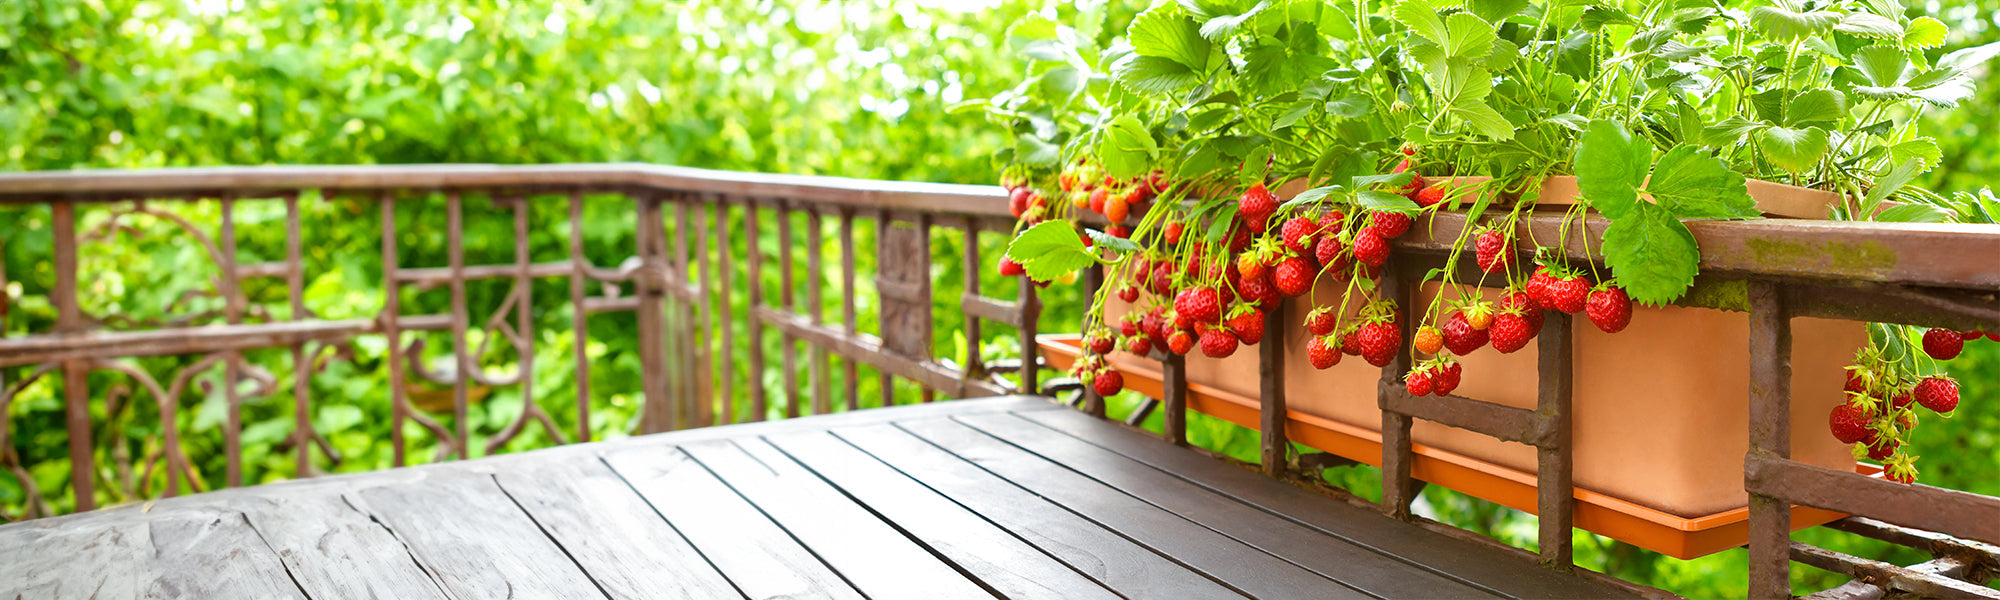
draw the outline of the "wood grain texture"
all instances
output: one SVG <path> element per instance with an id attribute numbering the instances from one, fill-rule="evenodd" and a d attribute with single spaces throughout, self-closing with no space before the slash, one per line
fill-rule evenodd
<path id="1" fill-rule="evenodd" d="M 860 600 L 862 596 L 796 540 L 680 450 L 669 447 L 633 447 L 607 452 L 602 459 L 687 539 L 746 596 L 753 599 L 779 598 Z"/>
<path id="2" fill-rule="evenodd" d="M 338 494 L 259 494 L 232 501 L 231 506 L 240 510 L 282 560 L 300 588 L 311 598 L 392 598 L 416 600 L 447 597 L 406 546 L 387 529 Z"/>
<path id="3" fill-rule="evenodd" d="M 448 592 L 461 598 L 604 598 L 597 585 L 501 490 L 489 474 L 429 468 L 413 480 L 363 489 L 349 495 L 360 499 L 357 506 L 387 526 Z"/>
<path id="4" fill-rule="evenodd" d="M 0 529 L 0 599 L 85 600 L 95 598 L 137 598 L 144 586 L 143 574 L 151 552 L 150 531 L 142 519 L 128 516 L 138 508 L 131 506 L 104 509 L 98 512 L 15 523 Z"/>
<path id="5" fill-rule="evenodd" d="M 992 523 L 826 432 L 773 436 L 765 440 L 776 448 L 926 547 L 1008 599 L 1048 598 L 1107 599 L 1119 597 L 1096 582 Z"/>
<path id="6" fill-rule="evenodd" d="M 695 548 L 649 506 L 643 498 L 599 460 L 534 461 L 500 470 L 494 474 L 500 486 L 612 598 L 649 599 L 741 597 L 740 593 Z"/>
<path id="7" fill-rule="evenodd" d="M 1015 485 L 891 424 L 879 424 L 834 429 L 832 434 L 965 507 L 1123 595 L 1134 598 L 1240 598 L 1244 596 L 1055 503 L 1050 499 Z"/>
<path id="8" fill-rule="evenodd" d="M 929 599 L 994 597 L 954 568 L 763 441 L 743 437 L 733 440 L 688 444 L 681 449 L 751 502 L 869 598 L 877 600 L 892 598 Z"/>
<path id="9" fill-rule="evenodd" d="M 306 599 L 276 554 L 240 512 L 188 513 L 151 520 L 147 524 L 152 547 L 148 569 L 152 579 L 145 592 L 147 598 L 192 598 L 228 600 Z"/>

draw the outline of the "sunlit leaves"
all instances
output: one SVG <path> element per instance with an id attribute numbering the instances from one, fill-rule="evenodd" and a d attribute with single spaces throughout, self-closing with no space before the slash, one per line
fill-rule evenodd
<path id="1" fill-rule="evenodd" d="M 1145 12 L 1133 21 L 1127 33 L 1129 40 L 1137 54 L 1172 60 L 1194 71 L 1206 70 L 1209 60 L 1210 42 L 1201 36 L 1198 26 L 1194 20 L 1180 13 L 1177 4 L 1163 4 Z"/>
<path id="2" fill-rule="evenodd" d="M 1698 270 L 1700 254 L 1692 234 L 1668 211 L 1652 204 L 1640 203 L 1624 218 L 1614 220 L 1606 229 L 1602 243 L 1606 263 L 1635 302 L 1654 305 L 1670 303 L 1685 294 Z"/>
<path id="3" fill-rule="evenodd" d="M 1157 150 L 1157 145 L 1143 123 L 1136 117 L 1128 115 L 1115 120 L 1104 129 L 1102 140 L 1098 148 L 1098 156 L 1108 176 L 1119 178 L 1130 178 L 1145 174 L 1151 170 L 1151 165 Z"/>
<path id="4" fill-rule="evenodd" d="M 1801 12 L 1785 6 L 1758 6 L 1750 10 L 1750 18 L 1754 27 L 1768 39 L 1780 42 L 1793 42 L 1811 36 L 1829 32 L 1842 18 L 1841 13 L 1823 10 Z"/>
<path id="5" fill-rule="evenodd" d="M 1699 253 L 1688 230 L 1678 218 L 1755 218 L 1759 216 L 1741 175 L 1720 160 L 1687 145 L 1676 146 L 1653 163 L 1650 140 L 1636 136 L 1623 125 L 1609 120 L 1594 120 L 1578 147 L 1575 159 L 1578 187 L 1585 202 L 1612 221 L 1603 238 L 1607 263 L 1635 300 L 1651 304 L 1669 303 L 1685 293 L 1698 269 Z"/>
<path id="6" fill-rule="evenodd" d="M 1797 173 L 1811 170 L 1828 151 L 1829 138 L 1827 132 L 1817 127 L 1796 128 L 1782 127 L 1771 127 L 1763 130 L 1759 138 L 1759 147 L 1773 164 L 1789 172 Z"/>
<path id="7" fill-rule="evenodd" d="M 1044 222 L 1022 232 L 1011 241 L 1006 252 L 1007 256 L 1024 267 L 1028 276 L 1038 281 L 1050 281 L 1073 272 L 1096 261 L 1084 245 L 1074 227 L 1069 222 L 1052 220 Z"/>

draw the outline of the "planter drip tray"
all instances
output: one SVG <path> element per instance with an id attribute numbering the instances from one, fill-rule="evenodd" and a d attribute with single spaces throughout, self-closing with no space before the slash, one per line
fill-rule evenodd
<path id="1" fill-rule="evenodd" d="M 1743 545 L 1747 539 L 1747 507 L 1691 517 L 1674 514 L 1580 487 L 1575 489 L 1574 525 L 1578 528 L 1681 559 L 1692 559 Z M 1414 442 L 1413 478 L 1526 512 L 1536 513 L 1536 474 Z M 1354 461 L 1380 467 L 1381 437 L 1378 431 L 1292 410 L 1287 415 L 1288 439 Z M 1189 382 L 1188 408 L 1252 429 L 1259 428 L 1260 400 L 1199 383 Z M 1081 338 L 1075 334 L 1041 335 L 1037 342 L 1052 368 L 1069 369 L 1080 354 Z M 1126 388 L 1157 399 L 1165 396 L 1159 367 L 1137 366 L 1123 360 L 1119 365 Z M 1841 513 L 1794 505 L 1792 520 L 1794 530 L 1818 526 L 1847 516 Z M 1856 462 L 1856 472 L 1879 477 L 1880 467 Z M 1740 464 L 1727 465 L 1728 470 L 1740 470 Z"/>

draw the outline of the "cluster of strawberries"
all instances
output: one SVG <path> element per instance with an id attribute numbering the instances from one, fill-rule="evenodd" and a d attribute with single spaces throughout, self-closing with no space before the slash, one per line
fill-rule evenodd
<path id="1" fill-rule="evenodd" d="M 1957 407 L 1960 399 L 1958 382 L 1943 373 L 1924 376 L 1912 376 L 1892 367 L 1873 347 L 1862 350 L 1855 364 L 1846 368 L 1845 402 L 1835 406 L 1829 416 L 1829 427 L 1834 437 L 1843 443 L 1854 445 L 1854 456 L 1882 462 L 1887 480 L 1913 484 L 1918 474 L 1914 464 L 1917 458 L 1904 452 L 1903 444 L 1917 423 L 1916 405 L 1948 417 Z M 2000 335 L 1977 331 L 1962 332 L 1943 328 L 1925 330 L 1921 344 L 1925 354 L 1934 360 L 1950 360 L 1960 355 L 1965 342 L 1985 338 L 2000 341 Z"/>

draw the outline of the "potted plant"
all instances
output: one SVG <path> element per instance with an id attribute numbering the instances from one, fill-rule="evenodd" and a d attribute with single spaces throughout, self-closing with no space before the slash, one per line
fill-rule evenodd
<path id="1" fill-rule="evenodd" d="M 1374 370 L 1402 353 L 1415 365 L 1405 383 L 1410 395 L 1453 394 L 1515 406 L 1533 406 L 1533 353 L 1516 353 L 1537 335 L 1545 309 L 1584 314 L 1595 327 L 1581 327 L 1575 344 L 1577 484 L 1685 517 L 1743 505 L 1740 473 L 1713 465 L 1739 462 L 1745 443 L 1745 318 L 1714 309 L 1675 306 L 1694 284 L 1700 253 L 1682 220 L 1796 217 L 1852 220 L 1993 222 L 2000 206 L 1990 195 L 1945 197 L 1909 183 L 1940 161 L 1938 146 L 1913 126 L 1919 111 L 1948 108 L 1971 93 L 1966 72 L 2000 52 L 2000 44 L 1941 53 L 1944 25 L 1885 1 L 1806 3 L 1776 1 L 1582 4 L 1520 0 L 1304 2 L 1189 0 L 1151 6 L 1120 32 L 1102 30 L 1102 15 L 1031 19 L 1015 27 L 1007 41 L 1038 66 L 1017 87 L 974 104 L 1018 136 L 1001 172 L 1020 226 L 999 270 L 1048 282 L 1098 263 L 1109 275 L 1084 320 L 1085 349 L 1074 370 L 1102 394 L 1120 391 L 1125 366 L 1158 347 L 1188 356 L 1189 380 L 1254 397 L 1256 364 L 1237 348 L 1263 340 L 1263 313 L 1291 297 L 1288 394 L 1293 409 L 1360 427 L 1376 427 Z M 1882 462 L 1890 479 L 1914 481 L 1916 460 L 1902 445 L 1919 406 L 1949 413 L 1957 390 L 1937 364 L 1978 333 L 1807 319 L 1796 324 L 1794 458 L 1841 469 L 1863 456 Z M 1465 215 L 1445 267 L 1428 272 L 1412 306 L 1380 294 L 1376 285 L 1393 240 L 1446 211 Z M 1518 233 L 1535 214 L 1609 220 L 1599 245 L 1605 264 L 1576 263 Z M 1441 427 L 1418 428 L 1416 441 L 1532 471 L 1527 448 Z"/>

